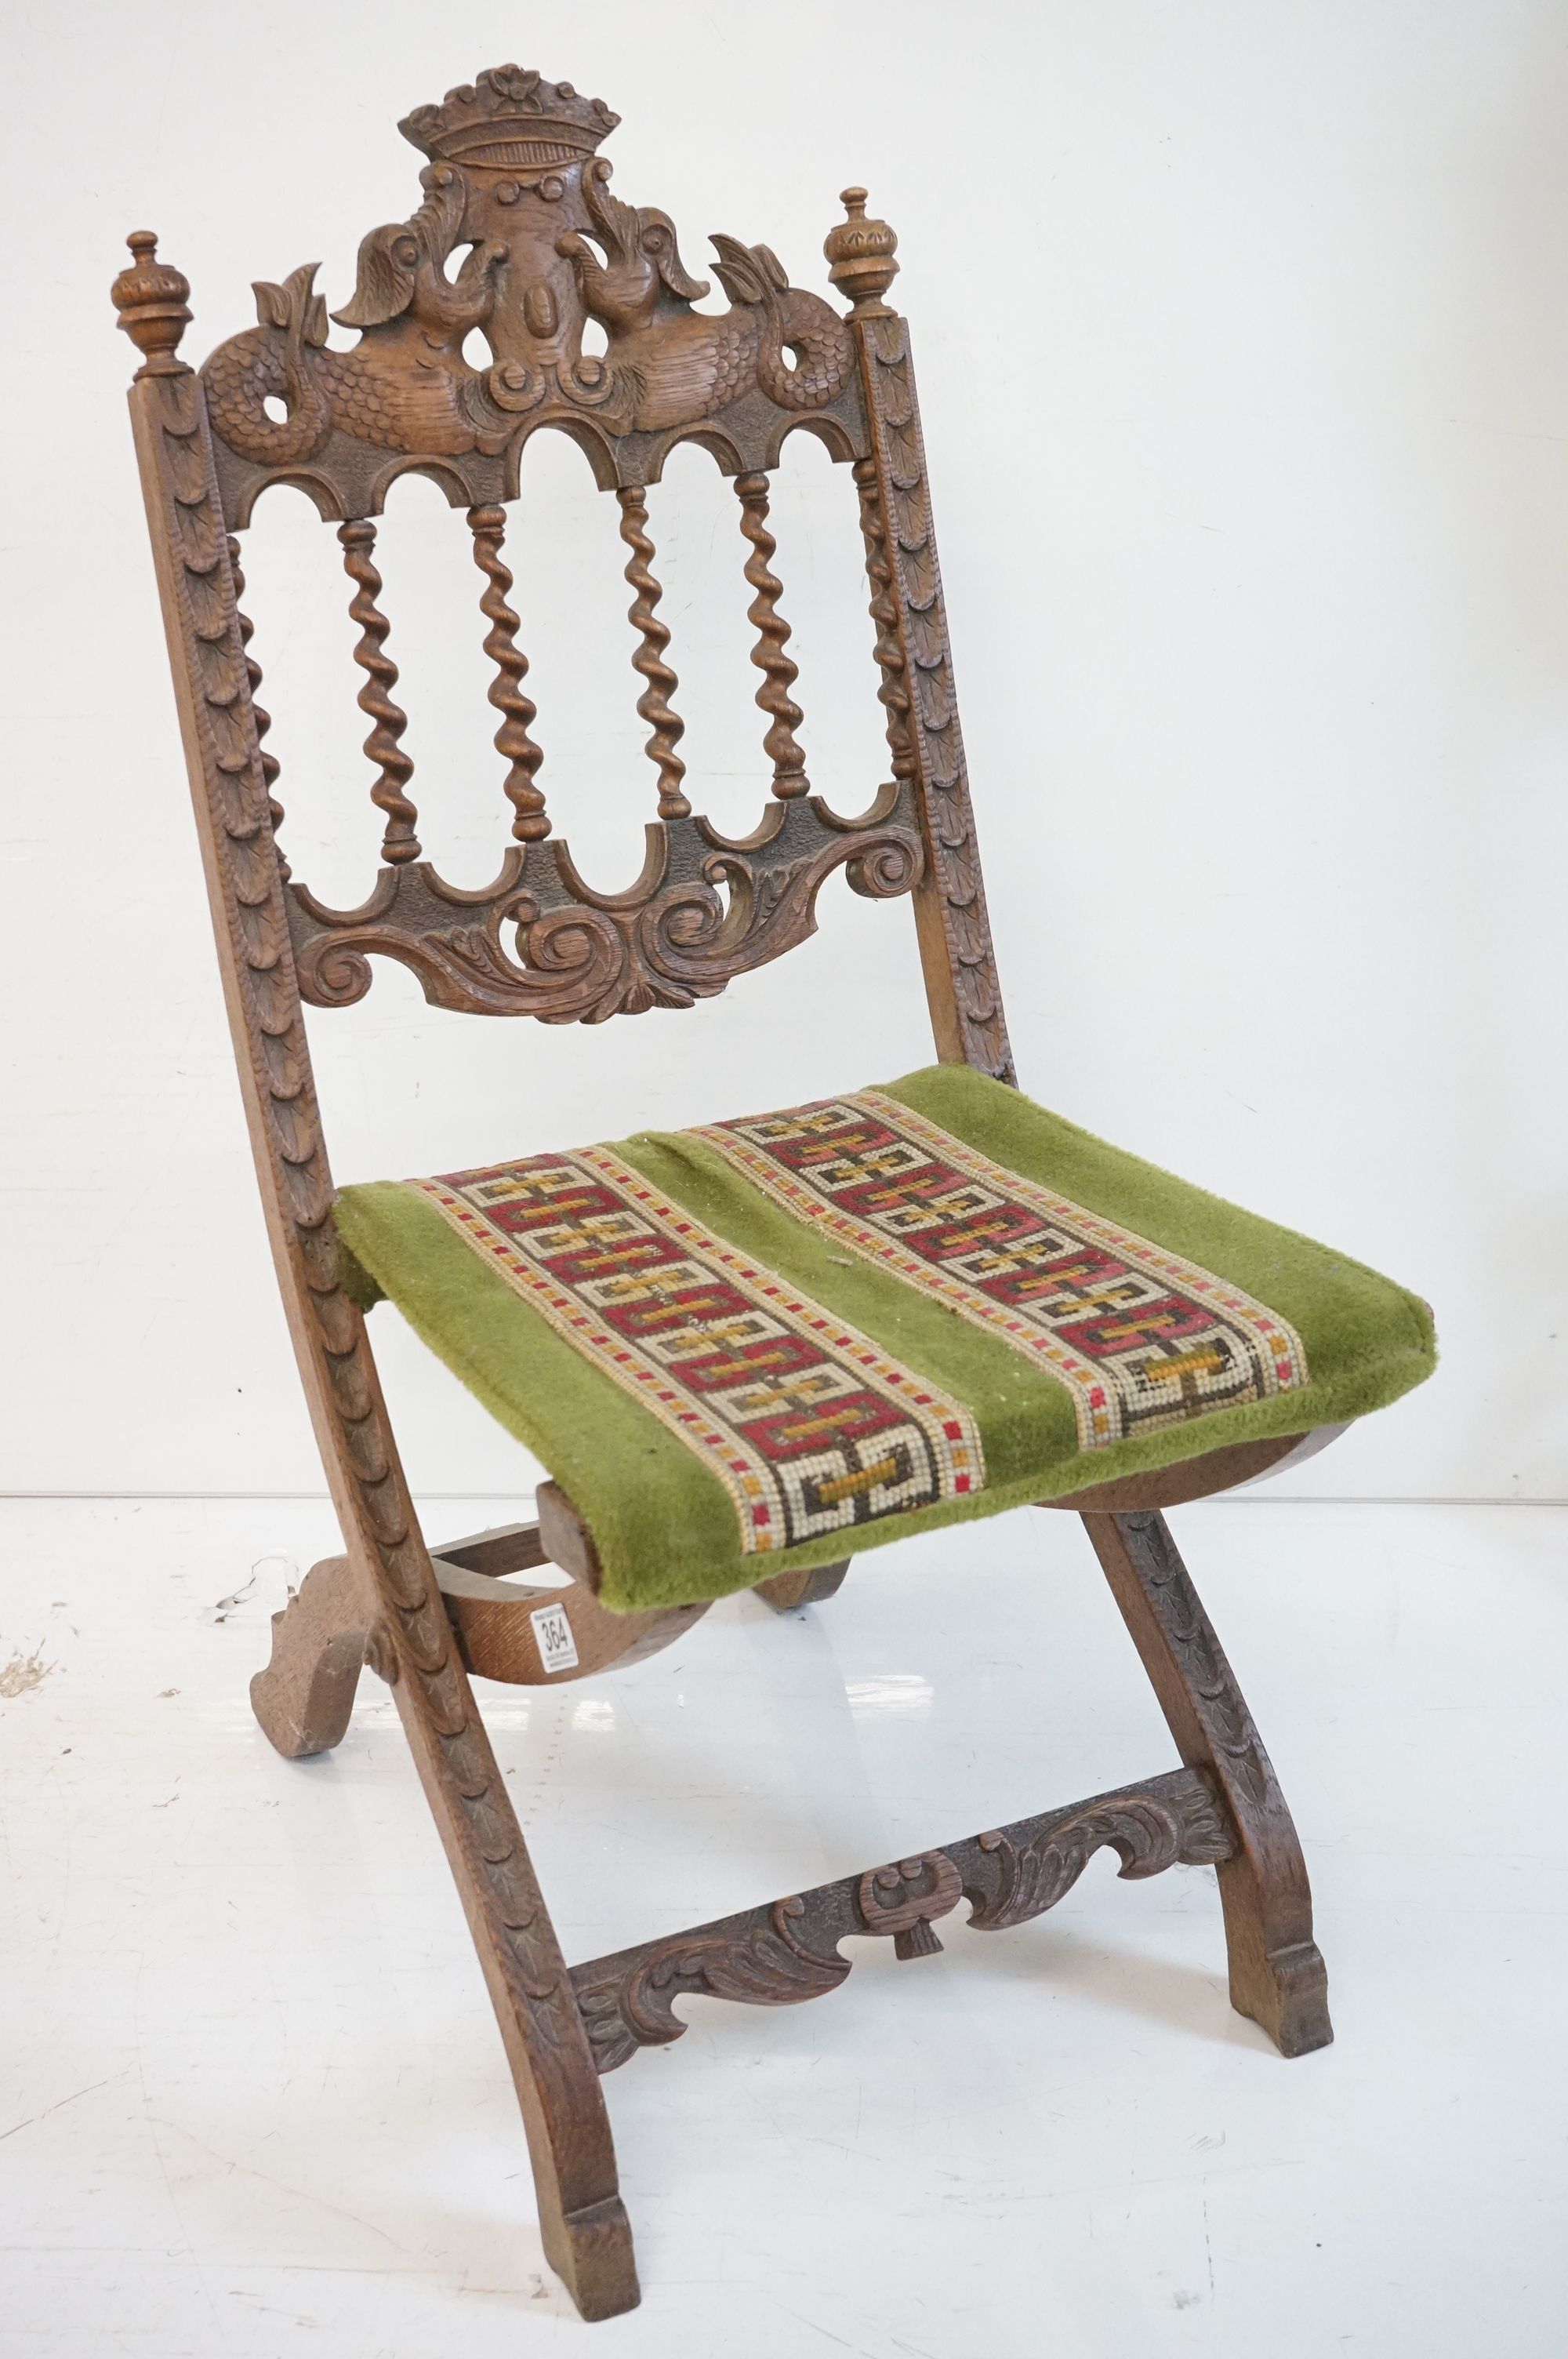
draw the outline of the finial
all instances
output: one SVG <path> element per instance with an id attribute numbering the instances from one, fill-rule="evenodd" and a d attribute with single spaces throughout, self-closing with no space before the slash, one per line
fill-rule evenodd
<path id="1" fill-rule="evenodd" d="M 840 192 L 848 218 L 830 232 L 822 249 L 831 266 L 828 274 L 833 284 L 853 299 L 852 317 L 885 316 L 890 309 L 882 299 L 899 268 L 895 258 L 897 237 L 886 222 L 866 219 L 867 190 L 854 185 Z"/>
<path id="2" fill-rule="evenodd" d="M 136 231 L 126 240 L 134 260 L 114 281 L 111 291 L 120 323 L 145 357 L 135 377 L 189 374 L 189 366 L 176 357 L 177 347 L 191 315 L 187 304 L 189 284 L 180 272 L 156 260 L 157 236 L 149 231 Z"/>

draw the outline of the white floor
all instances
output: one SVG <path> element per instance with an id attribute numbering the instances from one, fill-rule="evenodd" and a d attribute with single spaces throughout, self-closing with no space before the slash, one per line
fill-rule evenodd
<path id="1" fill-rule="evenodd" d="M 1291 1797 L 1312 1868 L 1339 2040 L 1290 2065 L 1227 2006 L 1217 1895 L 1206 1871 L 1124 1886 L 1104 1856 L 1048 1919 L 989 1939 L 946 1920 L 945 1956 L 905 1965 L 867 1941 L 843 1990 L 796 2010 L 692 2005 L 689 2037 L 636 2059 L 606 2084 L 645 2292 L 639 2313 L 592 2331 L 594 2350 L 697 2359 L 1158 2359 L 1556 2358 L 1568 2330 L 1564 1862 L 1568 1854 L 1568 1510 L 1290 1506 L 1258 1500 L 1187 1510 L 1174 1521 Z M 7 1927 L 0 1972 L 0 2352 L 157 2359 L 445 2359 L 591 2346 L 540 2256 L 521 2131 L 466 1931 L 384 1690 L 367 1678 L 348 1742 L 328 1760 L 285 1764 L 253 1726 L 244 1692 L 287 1582 L 333 1542 L 324 1506 L 229 1502 L 8 1505 L 0 1663 Z M 1170 1766 L 1170 1745 L 1076 1523 L 1029 1513 L 863 1559 L 832 1604 L 785 1621 L 733 1600 L 664 1657 L 563 1691 L 481 1690 L 569 1957 L 586 1955 Z M 428 1508 L 435 1537 L 507 1518 L 492 1502 Z"/>

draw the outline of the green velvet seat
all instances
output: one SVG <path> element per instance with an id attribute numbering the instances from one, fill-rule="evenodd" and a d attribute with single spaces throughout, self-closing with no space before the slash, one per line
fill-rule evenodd
<path id="1" fill-rule="evenodd" d="M 877 1090 L 766 1116 L 421 1181 L 352 1185 L 338 1197 L 338 1226 L 362 1299 L 388 1296 L 452 1371 L 546 1464 L 593 1531 L 608 1605 L 626 1610 L 707 1599 L 935 1526 L 1056 1496 L 1241 1441 L 1304 1432 L 1377 1410 L 1422 1380 L 1435 1364 L 1432 1316 L 1420 1299 L 1353 1260 L 1238 1209 L 1103 1142 L 969 1068 L 945 1063 Z"/>

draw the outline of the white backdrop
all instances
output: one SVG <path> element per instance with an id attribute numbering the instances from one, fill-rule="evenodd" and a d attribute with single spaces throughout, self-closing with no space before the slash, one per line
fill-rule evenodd
<path id="1" fill-rule="evenodd" d="M 609 146 L 621 194 L 672 212 L 697 271 L 713 227 L 774 245 L 797 281 L 827 290 L 819 245 L 852 179 L 899 229 L 993 924 L 1023 1085 L 1091 1128 L 1390 1270 L 1434 1301 L 1446 1355 L 1439 1378 L 1296 1478 L 1303 1494 L 1441 1497 L 1568 1496 L 1561 1376 L 1568 1279 L 1564 751 L 1568 746 L 1568 32 L 1557 0 L 1032 0 L 1026 5 L 639 5 L 114 6 L 16 12 L 9 23 L 4 647 L 6 736 L 4 1488 L 21 1491 L 317 1491 L 319 1480 L 268 1268 L 220 1004 L 122 392 L 135 361 L 106 299 L 125 230 L 148 223 L 193 284 L 192 359 L 251 320 L 249 284 L 319 255 L 330 303 L 347 299 L 359 235 L 413 209 L 418 161 L 395 117 L 512 56 L 604 96 L 625 118 Z M 903 1071 L 930 1055 L 908 915 L 828 890 L 816 942 L 705 1008 L 585 1030 L 472 1022 L 425 1009 L 410 979 L 385 965 L 364 1005 L 311 1023 L 339 1177 L 419 1171 L 770 1104 Z M 568 444 L 535 442 L 513 535 L 551 805 L 591 877 L 629 880 L 650 806 L 612 515 Z M 360 897 L 374 858 L 343 583 L 332 537 L 287 495 L 264 509 L 246 557 L 295 869 L 329 895 Z M 410 484 L 387 521 L 384 568 L 426 840 L 452 874 L 482 882 L 504 827 L 466 536 L 429 487 Z M 732 496 L 700 453 L 683 453 L 652 509 L 698 807 L 742 821 L 762 794 Z M 776 506 L 813 779 L 853 809 L 884 770 L 849 483 L 797 438 Z M 383 1310 L 373 1325 L 417 1489 L 515 1492 L 525 1463 Z"/>

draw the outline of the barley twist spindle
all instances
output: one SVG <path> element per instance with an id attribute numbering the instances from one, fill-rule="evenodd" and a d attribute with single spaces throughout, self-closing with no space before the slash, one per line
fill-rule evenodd
<path id="1" fill-rule="evenodd" d="M 791 629 L 775 610 L 782 585 L 769 569 L 777 544 L 768 530 L 768 478 L 755 471 L 739 475 L 734 485 L 741 505 L 741 528 L 752 551 L 743 571 L 755 594 L 747 616 L 759 635 L 751 659 L 765 675 L 754 701 L 771 717 L 763 745 L 773 765 L 773 794 L 786 800 L 809 792 L 804 754 L 793 733 L 804 716 L 788 693 L 797 676 L 797 667 L 784 651 Z"/>
<path id="2" fill-rule="evenodd" d="M 542 841 L 551 832 L 543 792 L 535 782 L 543 753 L 528 733 L 537 710 L 523 687 L 528 662 L 514 639 L 520 620 L 506 601 L 514 578 L 501 555 L 505 521 L 504 510 L 496 505 L 472 506 L 468 512 L 475 559 L 487 582 L 480 608 L 491 625 L 482 648 L 495 666 L 497 676 L 488 690 L 488 700 L 503 717 L 493 742 L 509 765 L 503 789 L 514 807 L 512 835 L 521 842 Z"/>
<path id="3" fill-rule="evenodd" d="M 654 548 L 648 532 L 644 486 L 632 485 L 617 491 L 622 513 L 620 533 L 631 554 L 623 576 L 635 593 L 628 618 L 642 636 L 632 663 L 648 684 L 635 709 L 651 729 L 645 750 L 658 771 L 658 811 L 662 820 L 687 817 L 692 807 L 681 789 L 686 766 L 674 750 L 686 727 L 668 701 L 678 678 L 665 658 L 671 633 L 655 611 L 664 591 L 650 569 Z"/>
<path id="4" fill-rule="evenodd" d="M 384 584 L 373 560 L 376 527 L 368 518 L 343 523 L 339 531 L 346 571 L 357 589 L 349 612 L 362 632 L 353 658 L 368 677 L 356 701 L 373 724 L 362 749 L 379 771 L 370 798 L 386 815 L 381 858 L 395 865 L 417 860 L 422 847 L 415 831 L 417 810 L 404 790 L 414 771 L 413 760 L 402 751 L 398 742 L 406 725 L 406 716 L 389 695 L 398 678 L 397 667 L 383 649 L 390 625 L 375 603 Z"/>

